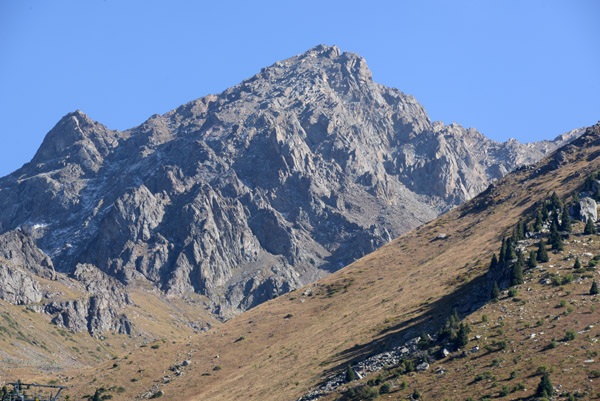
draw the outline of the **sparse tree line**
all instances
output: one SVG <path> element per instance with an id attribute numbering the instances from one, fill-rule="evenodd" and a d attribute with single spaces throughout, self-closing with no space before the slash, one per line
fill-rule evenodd
<path id="1" fill-rule="evenodd" d="M 554 251 L 559 252 L 564 250 L 564 239 L 568 239 L 573 230 L 572 223 L 572 215 L 578 217 L 580 212 L 580 202 L 578 190 L 572 194 L 570 202 L 562 202 L 555 192 L 547 199 L 541 202 L 535 209 L 534 215 L 527 218 L 521 218 L 512 231 L 510 236 L 503 238 L 498 256 L 494 253 L 490 261 L 489 270 L 492 277 L 509 278 L 499 283 L 497 279 L 492 282 L 490 295 L 492 300 L 497 300 L 500 294 L 500 286 L 512 287 L 524 283 L 523 272 L 525 268 L 534 268 L 540 263 L 545 263 L 549 261 L 548 246 Z M 600 199 L 600 186 L 596 182 L 599 173 L 595 172 L 585 180 L 583 190 L 593 194 L 594 199 Z M 537 249 L 528 251 L 519 247 L 519 242 L 528 238 L 539 238 Z M 590 235 L 597 234 L 596 224 L 588 217 L 583 231 L 583 235 Z M 590 290 L 590 294 L 594 295 L 598 293 L 598 284 L 594 281 Z M 577 257 L 573 269 L 581 269 L 581 265 Z"/>
<path id="2" fill-rule="evenodd" d="M 521 218 L 513 228 L 510 235 L 503 237 L 499 252 L 492 255 L 489 268 L 492 277 L 502 277 L 501 281 L 493 280 L 489 297 L 496 302 L 501 294 L 501 288 L 508 288 L 513 291 L 513 296 L 518 292 L 513 287 L 524 283 L 524 271 L 535 267 L 540 263 L 545 263 L 550 260 L 548 248 L 556 252 L 564 251 L 564 240 L 569 238 L 573 230 L 573 218 L 579 218 L 580 208 L 579 192 L 572 193 L 570 201 L 563 202 L 555 192 L 535 207 L 532 215 Z M 451 314 L 433 337 L 423 332 L 417 345 L 422 352 L 412 357 L 403 359 L 397 366 L 387 369 L 388 377 L 379 374 L 376 379 L 370 379 L 366 384 L 351 388 L 344 392 L 340 400 L 373 400 L 391 391 L 389 380 L 414 371 L 418 364 L 444 358 L 448 352 L 463 349 L 469 342 L 469 335 L 471 329 L 468 323 L 462 322 L 455 308 Z M 547 370 L 541 377 L 534 396 L 544 399 L 552 397 L 554 390 Z M 582 190 L 591 193 L 594 200 L 600 200 L 600 185 L 596 181 L 600 175 L 596 172 L 590 175 L 584 183 Z M 487 352 L 503 351 L 507 345 L 506 341 L 499 341 L 487 346 Z M 595 223 L 588 218 L 582 234 L 592 235 L 597 233 Z M 527 251 L 519 242 L 528 239 L 539 239 L 534 249 Z M 349 364 L 346 370 L 345 379 L 348 383 L 357 380 L 356 374 Z M 593 281 L 589 294 L 594 295 L 599 293 L 597 281 Z M 574 272 L 581 272 L 583 268 L 577 257 L 573 266 Z M 410 397 L 414 400 L 421 398 L 421 393 L 415 388 Z M 559 286 L 572 281 L 572 277 L 567 276 L 558 281 Z M 588 269 L 594 269 L 600 258 L 596 258 L 590 262 Z M 399 386 L 400 390 L 406 389 L 407 383 L 403 380 Z M 507 386 L 504 396 L 512 391 Z M 524 389 L 520 382 L 516 389 Z"/>

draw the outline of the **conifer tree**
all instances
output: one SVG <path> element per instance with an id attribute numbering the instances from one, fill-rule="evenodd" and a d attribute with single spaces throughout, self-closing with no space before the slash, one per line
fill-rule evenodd
<path id="1" fill-rule="evenodd" d="M 551 204 L 552 210 L 556 211 L 555 212 L 560 210 L 561 208 L 562 210 L 562 203 L 556 192 L 553 192 L 551 196 Z"/>
<path id="2" fill-rule="evenodd" d="M 581 268 L 581 264 L 577 256 L 574 263 L 573 269 L 579 269 Z"/>
<path id="3" fill-rule="evenodd" d="M 580 217 L 580 212 L 581 208 L 579 196 L 578 196 L 577 192 L 574 192 L 573 195 L 573 201 L 574 211 L 575 217 Z"/>
<path id="4" fill-rule="evenodd" d="M 559 212 L 562 213 L 562 211 L 556 211 L 553 213 L 552 224 L 552 225 L 556 225 L 557 232 L 559 230 L 560 226 L 560 222 L 558 217 L 559 213 Z"/>
<path id="5" fill-rule="evenodd" d="M 553 249 L 558 251 L 562 251 L 564 250 L 564 246 L 562 236 L 559 234 L 557 234 L 552 246 Z"/>
<path id="6" fill-rule="evenodd" d="M 536 219 L 534 225 L 534 229 L 537 233 L 538 232 L 543 228 L 543 219 L 542 212 L 541 208 L 538 208 L 536 214 Z"/>
<path id="7" fill-rule="evenodd" d="M 528 261 L 528 267 L 533 268 L 537 266 L 537 252 L 533 250 L 531 252 L 530 250 Z"/>
<path id="8" fill-rule="evenodd" d="M 494 285 L 492 290 L 491 297 L 493 301 L 497 301 L 499 297 L 500 293 L 500 291 L 498 285 L 496 281 L 494 281 Z"/>
<path id="9" fill-rule="evenodd" d="M 554 222 L 553 222 L 551 227 L 551 231 L 549 239 L 549 242 L 554 250 L 562 250 L 563 246 L 562 241 L 562 237 L 558 230 L 558 225 Z"/>
<path id="10" fill-rule="evenodd" d="M 541 239 L 538 246 L 537 259 L 540 262 L 544 263 L 549 261 L 549 257 L 546 249 L 546 245 L 545 240 Z"/>
<path id="11" fill-rule="evenodd" d="M 520 219 L 517 225 L 517 240 L 524 240 L 525 238 L 525 221 L 522 219 Z"/>
<path id="12" fill-rule="evenodd" d="M 592 219 L 588 219 L 585 226 L 584 231 L 584 233 L 585 235 L 596 234 L 596 229 L 595 225 L 592 221 Z"/>
<path id="13" fill-rule="evenodd" d="M 453 313 L 451 317 L 451 321 L 454 328 L 458 328 L 459 322 L 460 324 L 460 319 L 456 308 L 454 308 L 453 311 Z"/>
<path id="14" fill-rule="evenodd" d="M 549 217 L 548 205 L 545 201 L 542 205 L 541 211 L 542 213 L 542 217 L 543 221 L 547 221 Z"/>
<path id="15" fill-rule="evenodd" d="M 525 225 L 524 220 L 520 219 L 516 226 L 513 228 L 512 237 L 512 242 L 515 243 L 521 240 L 525 239 Z"/>
<path id="16" fill-rule="evenodd" d="M 457 335 L 455 342 L 456 347 L 458 348 L 462 348 L 468 344 L 469 340 L 468 335 L 470 331 L 470 327 L 466 324 L 460 323 L 459 329 Z"/>
<path id="17" fill-rule="evenodd" d="M 540 397 L 544 397 L 547 398 L 552 396 L 554 392 L 553 386 L 550 380 L 549 375 L 548 373 L 544 373 L 537 388 L 536 392 L 536 396 Z"/>
<path id="18" fill-rule="evenodd" d="M 506 250 L 505 261 L 508 262 L 516 258 L 517 256 L 516 254 L 515 243 L 511 238 L 507 238 L 506 243 Z"/>
<path id="19" fill-rule="evenodd" d="M 513 267 L 512 271 L 511 272 L 511 286 L 513 286 L 523 284 L 524 280 L 523 276 L 522 263 L 517 262 Z"/>
<path id="20" fill-rule="evenodd" d="M 491 259 L 490 266 L 489 265 L 489 270 L 494 270 L 498 265 L 498 260 L 495 253 L 494 253 Z"/>
<path id="21" fill-rule="evenodd" d="M 572 228 L 570 216 L 568 211 L 569 207 L 565 205 L 561 218 L 561 230 L 564 231 L 568 232 L 572 232 Z"/>
<path id="22" fill-rule="evenodd" d="M 504 266 L 506 262 L 507 257 L 506 256 L 506 240 L 504 237 L 502 240 L 502 243 L 499 255 L 499 264 L 502 266 Z"/>
<path id="23" fill-rule="evenodd" d="M 589 293 L 590 291 L 590 295 L 597 295 L 599 292 L 598 285 L 596 281 L 593 281 Z"/>
<path id="24" fill-rule="evenodd" d="M 355 373 L 350 364 L 348 364 L 347 367 L 345 375 L 345 380 L 346 382 L 350 382 L 356 380 L 356 376 Z"/>

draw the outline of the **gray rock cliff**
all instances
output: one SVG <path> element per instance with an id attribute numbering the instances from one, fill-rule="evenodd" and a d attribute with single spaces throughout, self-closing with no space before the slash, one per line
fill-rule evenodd
<path id="1" fill-rule="evenodd" d="M 401 234 L 478 194 L 492 182 L 515 168 L 535 161 L 580 134 L 577 130 L 551 141 L 523 144 L 513 140 L 503 143 L 491 141 L 472 128 L 431 122 L 423 107 L 411 96 L 374 82 L 364 58 L 323 44 L 303 54 L 279 62 L 218 95 L 202 97 L 163 115 L 155 115 L 139 126 L 123 132 L 108 129 L 79 111 L 67 115 L 49 132 L 32 161 L 0 181 L 0 233 L 26 226 L 39 247 L 51 257 L 55 269 L 83 281 L 80 266 L 94 266 L 106 277 L 116 278 L 124 287 L 148 283 L 168 296 L 181 296 L 194 291 L 208 297 L 211 310 L 223 319 L 323 276 L 372 251 Z M 111 296 L 63 306 L 71 312 L 58 323 L 68 327 L 103 302 L 127 302 Z M 109 329 L 118 315 L 95 315 L 101 329 Z"/>

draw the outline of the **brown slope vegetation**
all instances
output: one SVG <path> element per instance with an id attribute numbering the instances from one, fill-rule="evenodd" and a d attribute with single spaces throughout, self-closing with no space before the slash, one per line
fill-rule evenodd
<path id="1" fill-rule="evenodd" d="M 77 372 L 67 384 L 72 400 L 93 392 L 96 387 L 111 389 L 114 399 L 133 399 L 143 393 L 153 394 L 163 391 L 162 399 L 185 400 L 224 400 L 245 399 L 268 400 L 293 400 L 318 384 L 330 373 L 342 371 L 348 362 L 382 349 L 394 339 L 415 335 L 424 327 L 433 332 L 454 307 L 470 306 L 468 299 L 486 271 L 492 252 L 496 252 L 502 238 L 524 213 L 530 213 L 534 205 L 554 191 L 563 198 L 577 188 L 591 171 L 600 168 L 600 126 L 596 126 L 558 155 L 544 159 L 532 168 L 522 169 L 506 177 L 474 200 L 403 236 L 345 268 L 318 282 L 265 303 L 208 332 L 184 341 L 165 341 L 150 347 L 140 348 L 92 370 Z M 437 394 L 434 374 L 427 374 L 430 379 L 415 375 L 415 385 L 422 385 L 424 394 Z M 454 389 L 463 388 L 475 378 L 460 372 L 448 377 Z M 392 396 L 398 398 L 406 397 L 408 393 L 397 390 Z M 526 380 L 530 392 L 535 377 Z M 184 361 L 191 361 L 188 366 L 176 367 Z M 496 310 L 501 304 L 483 306 Z M 444 399 L 433 395 L 428 399 Z"/>

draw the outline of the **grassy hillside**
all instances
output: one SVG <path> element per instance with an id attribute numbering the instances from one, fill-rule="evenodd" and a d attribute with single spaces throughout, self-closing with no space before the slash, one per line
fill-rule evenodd
<path id="1" fill-rule="evenodd" d="M 35 312 L 35 305 L 25 306 L 14 306 L 0 300 L 0 352 L 2 363 L 0 373 L 4 382 L 20 380 L 26 381 L 42 380 L 46 383 L 55 384 L 62 380 L 68 380 L 70 374 L 69 369 L 76 371 L 92 368 L 104 362 L 116 360 L 118 356 L 138 347 L 154 341 L 181 340 L 194 335 L 194 331 L 186 322 L 202 320 L 215 324 L 214 320 L 206 313 L 198 313 L 200 309 L 191 302 L 167 302 L 155 294 L 139 290 L 131 293 L 134 304 L 127 307 L 125 311 L 132 318 L 135 335 L 131 336 L 106 333 L 102 338 L 93 338 L 87 332 L 75 333 L 54 325 L 48 315 Z M 86 295 L 64 284 L 67 280 L 55 281 L 45 280 L 38 277 L 39 282 L 54 293 L 63 294 L 60 300 L 79 299 Z"/>
<path id="2" fill-rule="evenodd" d="M 102 387 L 114 399 L 131 400 L 143 394 L 175 400 L 294 400 L 324 381 L 329 374 L 343 372 L 348 363 L 385 349 L 391 342 L 416 336 L 423 330 L 434 333 L 456 307 L 472 328 L 468 350 L 478 344 L 480 351 L 463 357 L 457 352 L 433 364 L 426 372 L 402 374 L 393 369 L 381 373 L 383 381 L 390 384 L 391 393 L 381 396 L 387 399 L 404 399 L 418 389 L 424 399 L 432 400 L 498 397 L 501 391 L 505 400 L 532 396 L 540 379 L 537 372 L 555 366 L 550 378 L 564 390 L 585 392 L 592 398 L 596 372 L 590 359 L 597 360 L 596 325 L 600 317 L 595 305 L 598 297 L 587 295 L 595 270 L 563 286 L 539 283 L 552 273 L 563 275 L 572 268 L 573 258 L 578 255 L 584 264 L 600 253 L 598 236 L 581 235 L 582 223 L 577 223 L 562 252 L 550 253 L 550 261 L 526 272 L 526 282 L 516 287 L 518 294 L 502 294 L 498 302 L 486 304 L 472 312 L 471 295 L 483 284 L 491 256 L 521 217 L 531 215 L 536 204 L 555 192 L 564 199 L 581 186 L 591 172 L 600 168 L 600 126 L 596 127 L 562 153 L 566 159 L 549 157 L 531 169 L 522 169 L 506 177 L 476 199 L 401 237 L 319 282 L 263 304 L 208 332 L 184 339 L 176 336 L 123 354 L 92 369 L 74 371 L 67 383 L 71 399 L 79 399 Z M 575 340 L 564 341 L 567 330 L 576 330 Z M 326 399 L 337 399 L 343 395 L 335 394 Z"/>

